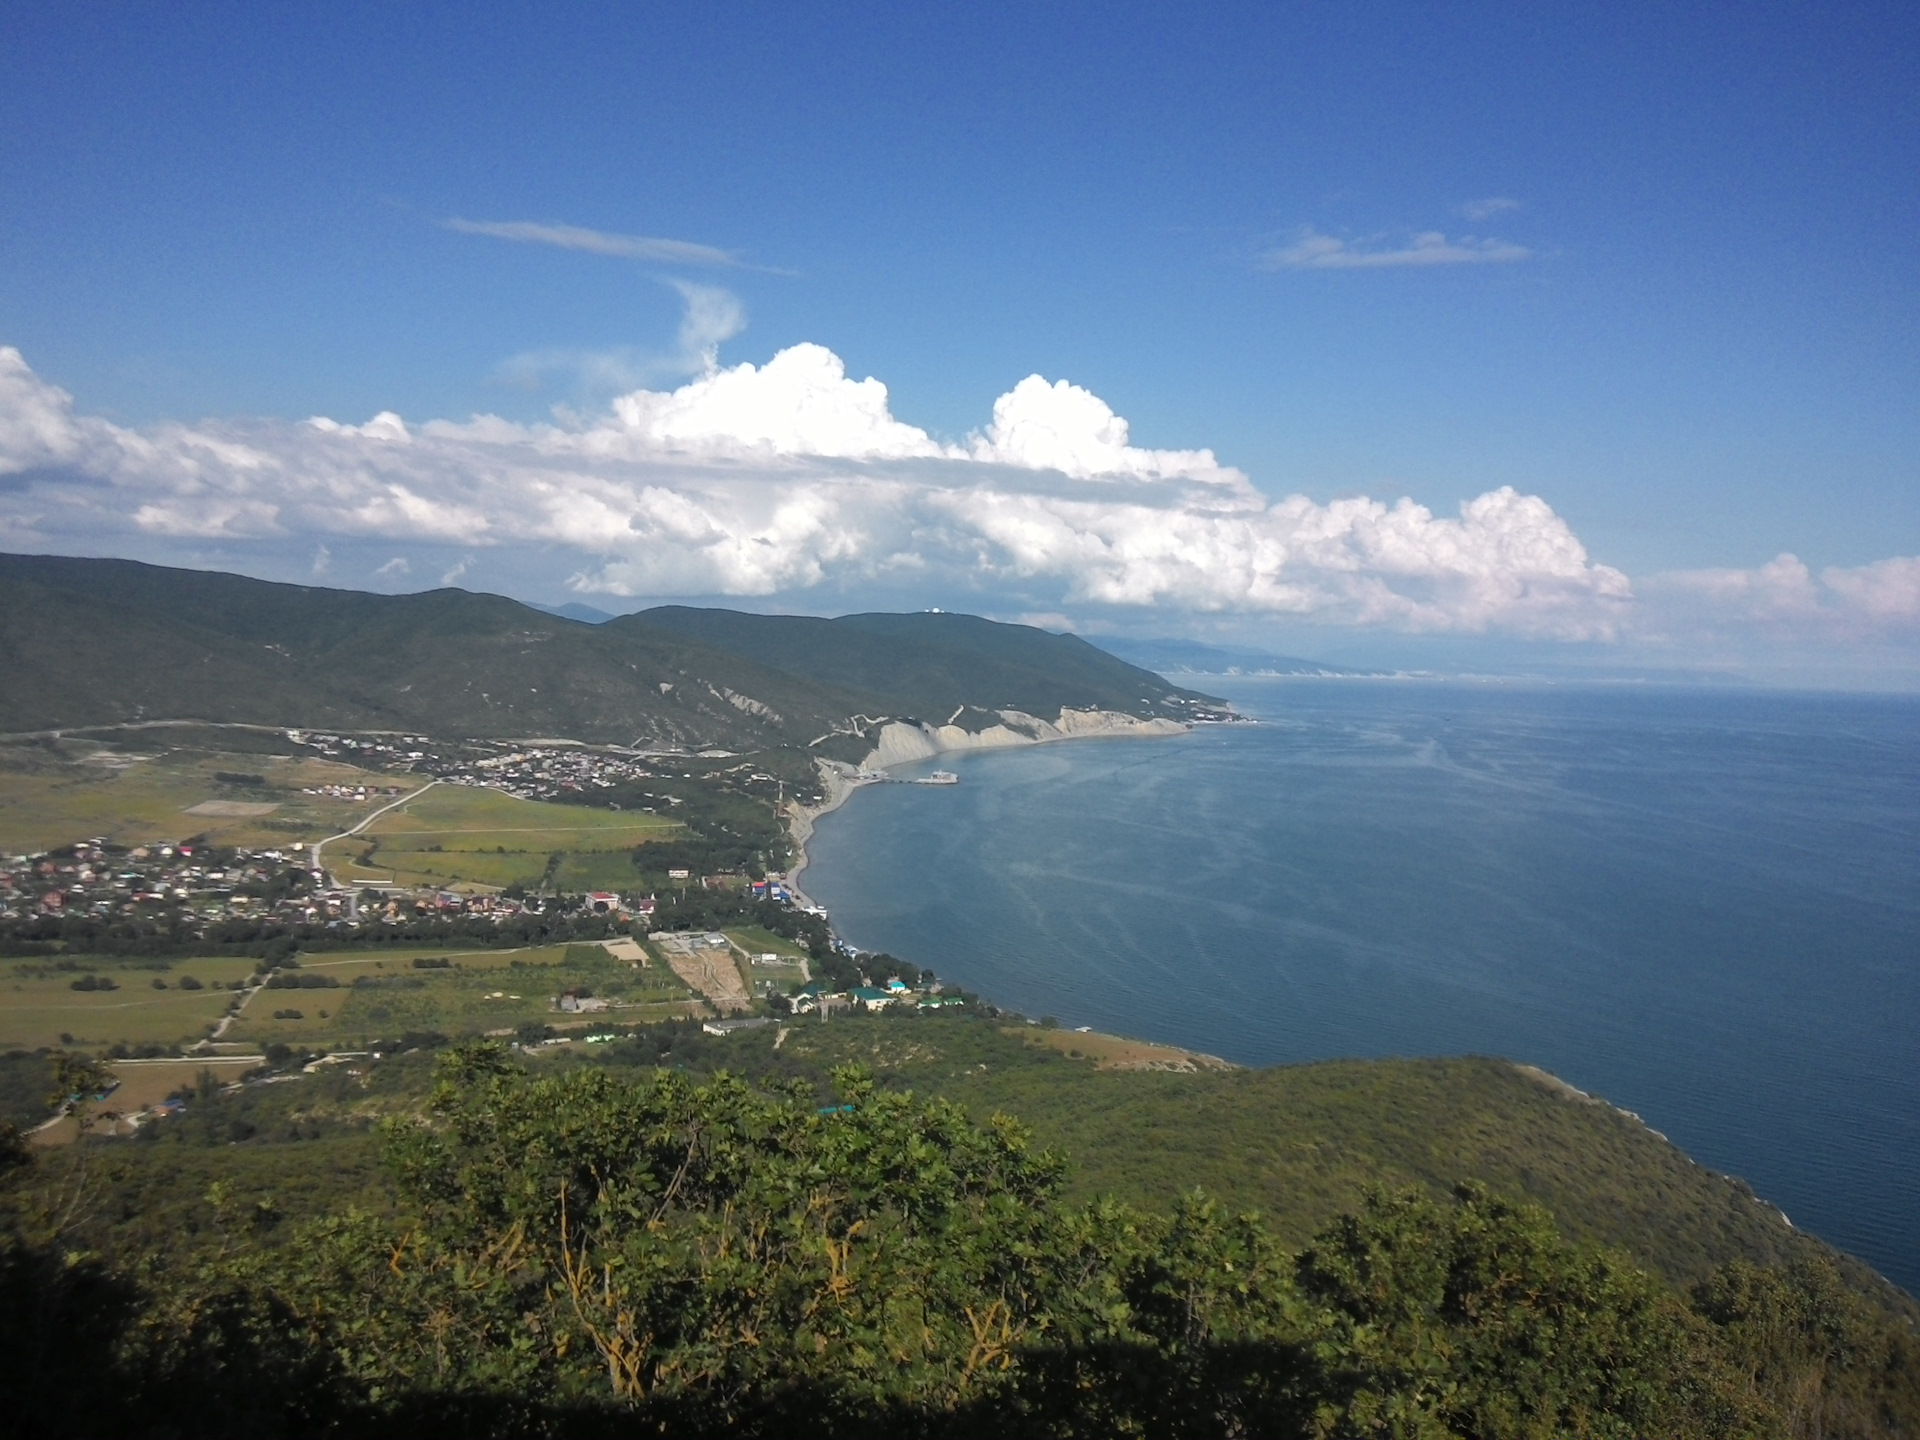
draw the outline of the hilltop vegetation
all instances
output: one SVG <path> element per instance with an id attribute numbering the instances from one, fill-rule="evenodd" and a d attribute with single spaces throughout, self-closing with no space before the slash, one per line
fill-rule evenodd
<path id="1" fill-rule="evenodd" d="M 87 1247 L 87 1226 L 57 1223 L 82 1156 L 39 1162 L 9 1187 L 16 1232 L 0 1265 L 0 1367 L 22 1424 L 56 1433 L 607 1435 L 1460 1436 L 1892 1436 L 1912 1433 L 1920 1412 L 1920 1353 L 1909 1328 L 1847 1287 L 1828 1257 L 1810 1251 L 1771 1269 L 1737 1259 L 1678 1289 L 1619 1252 L 1570 1238 L 1547 1211 L 1466 1178 L 1444 1192 L 1374 1187 L 1295 1246 L 1270 1223 L 1191 1190 L 1154 1207 L 1073 1193 L 1065 1161 L 1024 1128 L 836 1066 L 827 1096 L 810 1084 L 610 1063 L 526 1069 L 495 1046 L 449 1050 L 424 1101 L 419 1056 L 368 1090 L 333 1080 L 332 1097 L 260 1144 L 208 1106 L 201 1138 L 131 1148 L 174 1163 L 113 1170 L 120 1235 L 161 1215 L 189 1225 L 162 1179 L 182 1172 L 209 1186 L 196 1244 L 130 1269 Z M 335 1166 L 358 1190 L 329 1177 L 298 1214 L 230 1187 L 216 1158 L 278 1149 Z M 917 1063 L 965 1063 L 948 1043 L 960 1023 L 992 1054 L 1074 1065 L 977 1022 L 935 1021 Z M 366 1162 L 376 1144 L 385 1153 L 383 1184 Z M 885 1025 L 844 1029 L 872 1042 Z"/>
<path id="2" fill-rule="evenodd" d="M 352 730 L 421 730 L 445 737 L 543 737 L 749 752 L 809 742 L 847 726 L 850 717 L 889 715 L 943 721 L 959 707 L 1114 708 L 1141 715 L 1178 714 L 1188 693 L 1070 637 L 959 616 L 914 615 L 785 622 L 723 612 L 668 610 L 592 626 L 500 598 L 448 588 L 414 595 L 384 596 L 110 560 L 0 555 L 0 662 L 12 681 L 0 695 L 0 732 L 21 732 L 169 719 Z"/>
<path id="3" fill-rule="evenodd" d="M 1050 720 L 1064 708 L 1099 709 L 1142 715 L 1182 715 L 1170 698 L 1190 696 L 1153 673 L 1122 662 L 1078 638 L 956 614 L 933 612 L 908 614 L 868 613 L 826 619 L 668 606 L 608 622 L 609 629 L 639 625 L 685 637 L 797 677 L 803 676 L 882 703 L 864 714 L 906 716 L 937 724 L 971 708 L 984 714 L 1010 708 Z"/>

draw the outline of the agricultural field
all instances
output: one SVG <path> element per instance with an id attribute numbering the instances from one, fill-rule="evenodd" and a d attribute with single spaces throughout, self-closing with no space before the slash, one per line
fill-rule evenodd
<path id="1" fill-rule="evenodd" d="M 808 981 L 810 969 L 805 951 L 791 941 L 758 926 L 728 928 L 723 932 L 745 962 L 740 967 L 746 977 L 749 995 L 759 999 L 774 993 L 787 994 Z M 767 955 L 779 957 L 771 962 L 760 958 Z"/>
<path id="2" fill-rule="evenodd" d="M 416 789 L 422 782 L 415 776 L 365 770 L 315 757 L 171 747 L 157 738 L 148 748 L 106 747 L 90 740 L 0 745 L 0 852 L 32 853 L 94 837 L 129 846 L 203 836 L 217 845 L 272 849 L 308 843 L 349 828 L 392 797 L 359 801 L 303 792 L 325 786 Z"/>
<path id="3" fill-rule="evenodd" d="M 203 1038 L 224 1012 L 232 996 L 230 985 L 252 973 L 255 961 L 241 957 L 199 958 L 163 962 L 63 957 L 59 969 L 43 960 L 0 961 L 0 1047 L 38 1048 L 63 1046 L 97 1048 L 123 1042 L 129 1045 L 189 1043 Z M 115 987 L 75 990 L 74 982 L 89 979 Z"/>
<path id="4" fill-rule="evenodd" d="M 250 1002 L 226 1038 L 263 1045 L 279 1042 L 298 1048 L 347 1047 L 418 1031 L 457 1037 L 518 1029 L 525 1024 L 573 1025 L 599 1020 L 623 1025 L 668 1018 L 699 1007 L 685 985 L 665 966 L 638 967 L 614 957 L 598 944 L 575 944 L 514 951 L 453 952 L 428 949 L 311 955 L 283 978 L 323 982 L 310 988 L 262 988 Z M 566 989 L 611 1001 L 607 1009 L 583 1014 L 557 1012 L 553 999 Z"/>
<path id="5" fill-rule="evenodd" d="M 637 876 L 629 855 L 635 846 L 685 833 L 679 822 L 641 812 L 601 810 L 521 799 L 495 790 L 461 785 L 438 785 L 374 821 L 363 834 L 335 844 L 326 857 L 336 876 L 345 883 L 388 883 L 458 889 L 557 886 L 563 890 L 631 889 Z"/>
<path id="6" fill-rule="evenodd" d="M 736 946 L 752 955 L 773 953 L 797 966 L 807 958 L 807 951 L 791 939 L 777 935 L 761 926 L 750 925 L 726 928 L 723 932 Z"/>

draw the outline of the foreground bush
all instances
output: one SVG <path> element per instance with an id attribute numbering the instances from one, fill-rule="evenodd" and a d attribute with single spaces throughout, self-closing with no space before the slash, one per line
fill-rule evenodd
<path id="1" fill-rule="evenodd" d="M 1255 1217 L 1228 1215 L 1197 1194 L 1166 1216 L 1058 1200 L 1062 1166 L 1003 1117 L 977 1127 L 954 1105 L 876 1090 L 861 1072 L 841 1072 L 838 1105 L 725 1077 L 698 1086 L 669 1071 L 630 1081 L 590 1068 L 535 1080 L 484 1044 L 448 1052 L 426 1117 L 390 1126 L 387 1147 L 409 1205 L 401 1218 L 337 1215 L 268 1252 L 241 1246 L 191 1275 L 137 1287 L 123 1273 L 24 1235 L 0 1259 L 0 1371 L 19 1421 L 42 1433 L 117 1435 L 633 1434 L 1435 1437 L 1879 1435 L 1911 1434 L 1914 1347 L 1816 1266 L 1789 1273 L 1730 1266 L 1689 1303 L 1615 1254 L 1565 1242 L 1546 1214 L 1464 1186 L 1449 1204 L 1383 1193 L 1329 1227 L 1299 1256 L 1283 1253 Z"/>

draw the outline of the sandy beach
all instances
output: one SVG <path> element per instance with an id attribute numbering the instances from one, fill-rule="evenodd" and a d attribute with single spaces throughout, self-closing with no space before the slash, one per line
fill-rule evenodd
<path id="1" fill-rule="evenodd" d="M 786 876 L 786 884 L 798 903 L 804 906 L 814 905 L 799 883 L 799 877 L 809 862 L 807 846 L 819 817 L 839 808 L 852 794 L 866 783 L 854 779 L 859 772 L 853 767 L 840 762 L 816 759 L 826 797 L 820 805 L 808 806 L 789 801 L 785 817 L 796 855 L 795 863 Z"/>

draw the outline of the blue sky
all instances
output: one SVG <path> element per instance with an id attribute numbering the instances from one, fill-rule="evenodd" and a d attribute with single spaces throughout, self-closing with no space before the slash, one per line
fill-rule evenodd
<path id="1" fill-rule="evenodd" d="M 1448 645 L 1786 674 L 1834 664 L 1865 684 L 1920 666 L 1920 525 L 1920 29 L 1909 6 L 1562 7 L 974 6 L 64 6 L 0 19 L 0 339 L 29 369 L 0 433 L 0 542 L 395 589 L 439 580 L 619 609 L 674 595 L 792 610 L 925 603 L 1148 633 L 1213 634 L 1329 653 Z M 535 426 L 594 432 L 622 393 L 665 393 L 806 343 L 886 385 L 888 415 L 943 445 L 762 436 L 766 395 L 673 432 L 627 422 L 619 466 L 596 441 L 593 485 L 697 497 L 708 529 L 735 547 L 799 547 L 773 569 L 685 565 L 661 546 L 723 544 L 606 498 L 546 528 L 507 525 Z M 1005 439 L 957 460 L 1024 376 L 1078 385 L 1128 421 L 1136 452 L 1206 450 L 1246 482 L 1235 494 L 1159 460 L 1146 510 L 1181 515 L 1193 576 L 1141 539 L 1142 527 L 1058 494 L 1046 456 Z M 1297 495 L 1318 507 L 1409 497 L 1443 525 L 1502 486 L 1540 500 L 1585 554 L 1580 570 L 1537 514 L 1501 509 L 1499 541 L 1413 524 L 1399 560 L 1374 519 L 1324 511 L 1221 533 L 1196 519 Z M 348 453 L 344 430 L 309 455 L 307 416 L 356 425 L 383 411 L 421 425 L 495 414 L 521 434 L 443 437 L 431 478 Z M 272 487 L 128 461 L 183 425 L 272 456 Z M 452 505 L 466 464 L 495 476 L 483 518 L 415 526 L 373 493 Z M 80 438 L 54 442 L 20 418 L 48 402 Z M 1340 555 L 1306 553 L 1329 523 L 1352 531 Z M 762 458 L 750 501 L 714 477 L 755 465 Z M 180 499 L 200 483 L 224 486 L 224 512 Z M 1085 455 L 1060 473 L 1106 485 Z"/>

